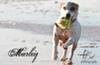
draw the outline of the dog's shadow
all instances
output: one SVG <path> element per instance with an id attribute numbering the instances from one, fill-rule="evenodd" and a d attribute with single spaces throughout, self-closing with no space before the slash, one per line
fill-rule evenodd
<path id="1" fill-rule="evenodd" d="M 61 61 L 61 65 L 74 65 L 66 62 L 68 61 Z"/>

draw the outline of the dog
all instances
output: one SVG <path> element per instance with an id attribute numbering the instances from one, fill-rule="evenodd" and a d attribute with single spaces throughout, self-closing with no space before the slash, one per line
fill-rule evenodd
<path id="1" fill-rule="evenodd" d="M 62 3 L 60 5 L 60 16 L 56 22 L 55 23 L 53 29 L 53 39 L 52 37 L 53 41 L 53 44 L 52 57 L 53 60 L 57 60 L 58 56 L 58 47 L 59 45 L 64 49 L 63 54 L 61 60 L 62 61 L 68 60 L 67 61 L 67 63 L 72 63 L 72 60 L 74 52 L 77 47 L 78 42 L 81 35 L 81 26 L 77 19 L 78 15 L 79 5 L 77 3 L 71 2 L 66 3 L 68 4 Z M 68 20 L 70 20 L 71 26 L 68 28 L 64 27 L 60 22 L 62 22 L 60 21 L 64 19 L 64 18 Z"/>

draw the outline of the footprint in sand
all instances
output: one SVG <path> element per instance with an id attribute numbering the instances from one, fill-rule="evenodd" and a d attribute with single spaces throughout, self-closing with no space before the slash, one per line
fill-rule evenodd
<path id="1" fill-rule="evenodd" d="M 41 41 L 36 40 L 38 41 L 35 41 L 35 43 L 39 43 Z"/>
<path id="2" fill-rule="evenodd" d="M 51 41 L 43 41 L 43 45 L 47 46 L 50 42 Z"/>
<path id="3" fill-rule="evenodd" d="M 27 41 L 25 40 L 20 41 L 24 43 Z"/>

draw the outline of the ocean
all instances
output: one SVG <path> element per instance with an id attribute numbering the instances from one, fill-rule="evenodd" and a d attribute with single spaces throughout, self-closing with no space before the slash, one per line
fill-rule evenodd
<path id="1" fill-rule="evenodd" d="M 24 22 L 33 23 L 40 24 L 51 25 L 56 21 L 59 16 L 58 7 L 57 9 L 59 0 L 58 1 L 56 0 L 0 0 L 0 20 L 3 21 L 1 20 L 15 21 Z M 100 2 L 99 0 L 69 0 L 77 3 L 78 3 L 80 7 L 79 8 L 79 15 L 78 17 L 79 21 L 83 27 L 84 25 L 87 26 L 100 26 L 100 21 L 99 23 L 100 19 L 99 20 L 100 13 L 100 9 L 99 5 L 100 6 L 99 2 Z"/>

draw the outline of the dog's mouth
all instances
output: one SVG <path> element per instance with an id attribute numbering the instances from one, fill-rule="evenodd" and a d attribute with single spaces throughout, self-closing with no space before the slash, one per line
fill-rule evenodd
<path id="1" fill-rule="evenodd" d="M 73 17 L 75 16 L 73 16 L 69 13 L 67 13 L 65 17 L 66 19 L 71 21 L 72 22 L 73 22 L 77 19 Z"/>

